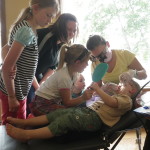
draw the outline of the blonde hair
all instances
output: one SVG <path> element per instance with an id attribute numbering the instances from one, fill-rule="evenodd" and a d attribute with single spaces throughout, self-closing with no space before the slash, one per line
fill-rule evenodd
<path id="1" fill-rule="evenodd" d="M 141 88 L 139 84 L 135 81 L 133 79 L 129 82 L 133 85 L 133 89 L 135 90 L 134 94 L 133 92 L 131 96 L 132 99 L 135 98 L 135 95 L 136 97 Z"/>
<path id="2" fill-rule="evenodd" d="M 61 69 L 64 65 L 66 62 L 66 65 L 71 65 L 75 63 L 75 61 L 79 60 L 83 62 L 84 61 L 88 59 L 89 59 L 90 55 L 90 53 L 83 45 L 79 44 L 73 44 L 72 46 L 64 45 L 61 47 L 61 49 L 59 57 L 59 61 L 57 70 Z"/>
<path id="3" fill-rule="evenodd" d="M 29 5 L 30 6 L 22 10 L 18 17 L 11 27 L 10 32 L 11 32 L 13 28 L 17 25 L 23 20 L 27 20 L 31 18 L 32 18 L 33 14 L 32 13 L 32 6 L 36 4 L 39 5 L 40 8 L 52 7 L 56 9 L 57 12 L 59 9 L 59 4 L 57 0 L 30 0 Z"/>

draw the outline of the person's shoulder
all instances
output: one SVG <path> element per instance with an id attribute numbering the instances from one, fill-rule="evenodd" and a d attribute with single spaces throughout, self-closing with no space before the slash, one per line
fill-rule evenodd
<path id="1" fill-rule="evenodd" d="M 113 49 L 113 50 L 117 55 L 128 56 L 132 55 L 134 54 L 130 51 L 125 49 Z"/>
<path id="2" fill-rule="evenodd" d="M 66 67 L 62 67 L 62 68 L 56 71 L 58 75 L 61 75 L 62 77 L 62 75 L 67 73 L 68 72 Z"/>
<path id="3" fill-rule="evenodd" d="M 70 76 L 68 72 L 67 67 L 64 67 L 58 70 L 53 74 L 55 74 L 55 78 L 59 79 L 57 80 L 59 81 L 63 81 L 61 80 L 65 81 L 69 81 L 68 78 L 69 80 Z"/>
<path id="4" fill-rule="evenodd" d="M 66 67 L 62 67 L 59 71 L 65 74 L 69 73 L 68 72 L 68 68 L 65 66 Z"/>
<path id="5" fill-rule="evenodd" d="M 18 30 L 22 30 L 22 28 L 28 30 L 32 30 L 32 28 L 31 28 L 26 20 L 23 20 L 21 21 L 17 24 L 14 26 L 13 30 L 18 31 Z"/>
<path id="6" fill-rule="evenodd" d="M 37 29 L 37 34 L 40 35 L 40 34 L 44 35 L 50 32 L 50 29 L 48 28 L 40 28 L 42 29 Z"/>
<path id="7" fill-rule="evenodd" d="M 116 53 L 120 53 L 129 52 L 129 50 L 125 49 L 112 49 L 112 51 L 114 51 Z"/>
<path id="8" fill-rule="evenodd" d="M 58 69 L 59 73 L 59 77 L 60 75 L 63 76 L 64 78 L 68 78 L 68 76 L 70 76 L 68 71 L 68 67 L 66 66 L 62 67 L 59 71 Z"/>
<path id="9" fill-rule="evenodd" d="M 119 98 L 127 99 L 131 100 L 131 97 L 126 94 L 120 93 L 112 95 L 112 97 Z"/>
<path id="10" fill-rule="evenodd" d="M 39 44 L 46 36 L 47 38 L 46 43 L 49 43 L 47 44 L 48 46 L 49 44 L 48 49 L 51 44 L 50 43 L 56 41 L 54 40 L 55 38 L 53 34 L 49 28 L 43 28 L 41 29 L 37 29 L 38 41 Z M 51 35 L 50 36 L 50 34 L 51 34 Z"/>

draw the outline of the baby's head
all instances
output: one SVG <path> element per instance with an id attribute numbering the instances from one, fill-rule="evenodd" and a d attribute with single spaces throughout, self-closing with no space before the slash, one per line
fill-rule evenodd
<path id="1" fill-rule="evenodd" d="M 104 84 L 101 88 L 104 92 L 111 96 L 117 93 L 118 89 L 118 85 L 112 82 L 107 82 L 109 83 Z"/>
<path id="2" fill-rule="evenodd" d="M 125 94 L 131 97 L 132 98 L 134 98 L 140 89 L 140 85 L 135 81 L 134 80 L 130 80 L 130 82 L 125 83 L 121 83 L 119 87 L 119 93 Z"/>
<path id="3" fill-rule="evenodd" d="M 134 98 L 140 90 L 142 88 L 140 86 L 136 81 L 132 80 L 130 82 L 133 86 L 133 90 L 134 90 L 131 94 L 131 98 Z"/>
<path id="4" fill-rule="evenodd" d="M 75 81 L 75 85 L 74 85 L 77 89 L 82 91 L 84 89 L 85 85 L 85 79 L 82 74 L 80 74 L 76 82 Z"/>

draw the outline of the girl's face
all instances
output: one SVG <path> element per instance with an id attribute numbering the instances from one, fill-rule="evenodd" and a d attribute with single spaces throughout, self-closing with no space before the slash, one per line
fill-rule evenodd
<path id="1" fill-rule="evenodd" d="M 52 19 L 56 13 L 56 9 L 52 7 L 48 7 L 44 8 L 35 7 L 34 10 L 34 16 L 33 14 L 35 22 L 37 26 L 43 27 L 49 25 L 47 24 L 51 23 Z"/>
<path id="2" fill-rule="evenodd" d="M 68 37 L 68 41 L 69 41 L 74 38 L 77 30 L 77 23 L 73 21 L 68 21 L 66 25 L 67 29 Z"/>
<path id="3" fill-rule="evenodd" d="M 88 59 L 84 61 L 83 62 L 79 60 L 78 59 L 78 63 L 77 70 L 79 71 L 76 71 L 80 73 L 84 71 L 84 70 L 88 65 L 88 63 L 89 59 Z"/>

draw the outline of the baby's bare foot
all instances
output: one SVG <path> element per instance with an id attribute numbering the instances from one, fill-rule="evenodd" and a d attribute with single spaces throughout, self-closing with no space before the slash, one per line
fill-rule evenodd
<path id="1" fill-rule="evenodd" d="M 20 119 L 11 117 L 7 117 L 7 122 L 20 128 L 25 128 L 26 127 L 25 120 L 26 119 Z"/>
<path id="2" fill-rule="evenodd" d="M 26 130 L 18 128 L 15 127 L 10 124 L 6 124 L 6 128 L 7 134 L 13 138 L 18 140 L 22 142 L 27 142 L 27 140 L 29 140 Z"/>

